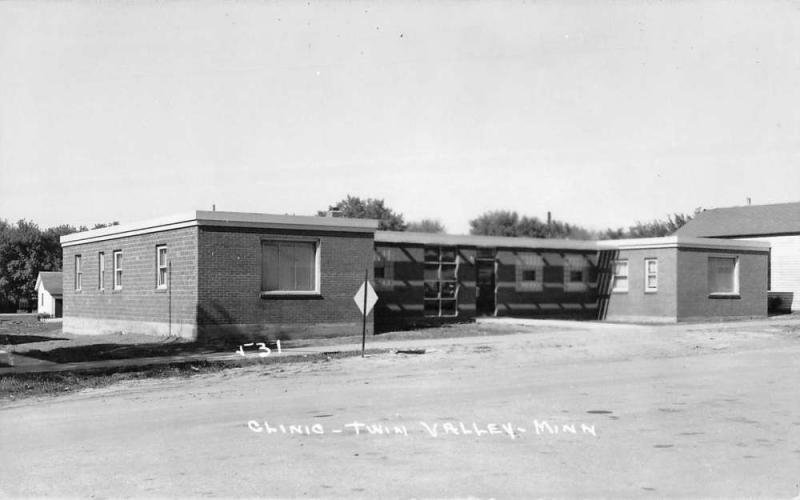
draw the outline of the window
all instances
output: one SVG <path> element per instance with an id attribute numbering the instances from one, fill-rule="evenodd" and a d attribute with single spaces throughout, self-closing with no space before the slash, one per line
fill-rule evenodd
<path id="1" fill-rule="evenodd" d="M 104 252 L 98 252 L 98 290 L 105 290 L 104 282 L 105 264 L 105 259 Z"/>
<path id="2" fill-rule="evenodd" d="M 455 248 L 447 247 L 426 247 L 424 253 L 424 315 L 429 316 L 457 316 L 457 276 L 458 260 Z"/>
<path id="3" fill-rule="evenodd" d="M 710 295 L 735 295 L 739 293 L 738 257 L 709 257 L 708 262 L 708 289 Z"/>
<path id="4" fill-rule="evenodd" d="M 589 281 L 592 264 L 590 257 L 584 254 L 566 254 L 564 257 L 564 274 L 563 276 L 565 291 L 572 292 L 583 292 L 589 289 Z"/>
<path id="5" fill-rule="evenodd" d="M 615 260 L 613 263 L 612 292 L 628 292 L 628 260 Z"/>
<path id="6" fill-rule="evenodd" d="M 542 256 L 537 254 L 521 252 L 517 254 L 516 271 L 516 291 L 542 291 L 542 282 L 544 262 Z"/>
<path id="7" fill-rule="evenodd" d="M 393 271 L 392 248 L 381 247 L 383 248 L 376 248 L 374 252 L 374 272 L 375 286 L 383 289 L 392 288 L 393 284 Z"/>
<path id="8" fill-rule="evenodd" d="M 75 290 L 80 291 L 82 287 L 82 274 L 81 259 L 81 255 L 76 255 L 75 258 Z"/>
<path id="9" fill-rule="evenodd" d="M 157 273 L 156 282 L 157 280 L 157 288 L 162 289 L 167 289 L 168 275 L 167 250 L 167 245 L 160 245 L 156 247 Z"/>
<path id="10" fill-rule="evenodd" d="M 122 277 L 123 273 L 122 264 L 122 251 L 113 251 L 113 269 L 114 273 L 113 277 L 114 285 L 114 289 L 122 289 Z"/>
<path id="11" fill-rule="evenodd" d="M 645 292 L 656 292 L 658 288 L 658 262 L 656 258 L 645 258 L 644 262 L 645 268 Z"/>
<path id="12" fill-rule="evenodd" d="M 268 294 L 301 293 L 319 293 L 318 264 L 318 245 L 316 241 L 291 241 L 290 240 L 262 241 L 262 280 L 261 291 Z"/>

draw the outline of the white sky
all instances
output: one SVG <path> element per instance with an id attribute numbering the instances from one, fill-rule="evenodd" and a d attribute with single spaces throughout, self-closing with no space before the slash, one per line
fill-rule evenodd
<path id="1" fill-rule="evenodd" d="M 468 220 L 489 209 L 510 209 L 544 218 L 549 209 L 557 219 L 596 228 L 618 226 L 704 207 L 792 201 L 800 201 L 800 1 L 421 1 L 203 2 L 145 1 L 0 2 L 0 217 L 13 221 L 27 217 L 43 226 L 138 220 L 216 205 L 218 210 L 312 214 L 349 194 L 381 198 L 408 220 L 438 217 L 451 232 L 467 232 Z"/>

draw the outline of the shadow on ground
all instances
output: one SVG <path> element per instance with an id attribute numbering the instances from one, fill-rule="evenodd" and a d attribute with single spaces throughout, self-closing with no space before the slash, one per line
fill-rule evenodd
<path id="1" fill-rule="evenodd" d="M 32 335 L 0 335 L 0 345 L 15 345 L 39 342 L 43 342 L 63 340 L 70 340 L 66 338 L 51 337 Z"/>

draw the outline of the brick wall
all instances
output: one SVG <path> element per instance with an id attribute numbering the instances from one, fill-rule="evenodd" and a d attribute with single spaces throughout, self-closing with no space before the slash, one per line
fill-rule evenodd
<path id="1" fill-rule="evenodd" d="M 361 233 L 224 228 L 202 226 L 199 233 L 198 320 L 200 338 L 226 337 L 287 339 L 320 336 L 361 335 L 362 317 L 352 297 L 363 283 L 365 270 L 373 277 L 373 234 Z M 261 241 L 273 238 L 292 238 L 290 237 L 318 239 L 320 247 L 320 296 L 279 296 L 261 297 Z M 372 313 L 367 318 L 368 334 L 372 335 Z"/>
<path id="2" fill-rule="evenodd" d="M 654 249 L 623 249 L 616 254 L 615 258 L 628 261 L 628 292 L 614 292 L 610 290 L 612 283 L 608 283 L 608 300 L 607 311 L 605 319 L 613 321 L 677 322 L 677 248 L 658 248 Z M 653 292 L 645 292 L 645 258 L 657 258 L 657 290 Z M 609 273 L 613 270 L 613 266 L 609 263 Z"/>
<path id="3" fill-rule="evenodd" d="M 193 337 L 195 332 L 197 299 L 197 228 L 183 228 L 63 247 L 63 299 L 64 331 L 70 333 L 87 334 L 123 332 Z M 171 279 L 167 290 L 156 289 L 156 246 L 167 244 L 168 258 L 172 262 Z M 114 289 L 113 252 L 122 250 L 122 289 Z M 82 285 L 80 291 L 75 290 L 75 255 L 80 255 L 82 263 Z M 99 252 L 103 252 L 105 257 L 104 290 L 99 290 Z"/>
<path id="4" fill-rule="evenodd" d="M 681 249 L 678 254 L 678 320 L 698 319 L 764 317 L 767 313 L 767 252 L 747 252 L 731 250 L 707 250 Z M 739 260 L 739 284 L 740 292 L 738 296 L 721 298 L 710 297 L 708 291 L 708 258 L 713 255 L 728 256 L 737 256 Z"/>

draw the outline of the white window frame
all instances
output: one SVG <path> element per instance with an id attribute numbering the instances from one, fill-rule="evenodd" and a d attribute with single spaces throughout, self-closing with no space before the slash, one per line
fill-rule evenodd
<path id="1" fill-rule="evenodd" d="M 105 290 L 105 280 L 104 276 L 105 272 L 105 252 L 98 252 L 98 290 L 102 291 Z"/>
<path id="2" fill-rule="evenodd" d="M 82 256 L 78 253 L 75 257 L 75 281 L 74 285 L 75 291 L 82 291 Z"/>
<path id="3" fill-rule="evenodd" d="M 429 249 L 437 249 L 437 260 L 426 260 L 423 252 L 423 266 L 436 266 L 436 278 L 432 279 L 423 279 L 424 287 L 428 284 L 436 284 L 437 290 L 437 296 L 433 297 L 423 296 L 423 314 L 427 317 L 457 317 L 459 314 L 458 302 L 459 292 L 459 286 L 458 275 L 460 263 L 460 259 L 458 247 L 447 245 L 443 246 L 435 245 L 427 245 L 422 251 L 425 252 Z M 452 298 L 443 296 L 443 290 L 445 285 L 454 285 L 454 294 Z M 442 258 L 443 254 L 446 250 L 455 252 L 455 257 L 454 261 L 447 261 Z M 443 269 L 452 267 L 454 275 L 452 279 L 443 279 Z M 425 307 L 429 304 L 436 304 L 436 314 L 425 314 Z M 454 309 L 453 314 L 445 314 L 443 304 L 452 304 Z"/>
<path id="4" fill-rule="evenodd" d="M 168 288 L 169 273 L 168 270 L 168 249 L 166 244 L 156 245 L 156 288 L 162 290 Z M 164 260 L 162 264 L 161 260 L 161 252 L 164 251 Z"/>
<path id="5" fill-rule="evenodd" d="M 645 293 L 654 293 L 658 291 L 658 259 L 653 257 L 649 258 L 644 258 L 644 287 Z M 655 279 L 655 286 L 650 286 L 650 281 L 649 279 L 652 275 Z M 649 270 L 649 263 L 653 262 L 655 269 L 652 273 Z"/>
<path id="6" fill-rule="evenodd" d="M 120 262 L 123 254 L 121 250 L 117 250 L 113 252 L 113 286 L 115 290 L 121 290 L 123 285 L 122 284 L 123 267 Z"/>
<path id="7" fill-rule="evenodd" d="M 261 259 L 263 259 L 263 247 L 265 243 L 309 243 L 314 244 L 315 251 L 314 264 L 314 286 L 312 290 L 268 290 L 270 291 L 260 290 L 261 297 L 278 296 L 321 296 L 321 243 L 319 239 L 311 238 L 294 238 L 270 237 L 261 240 L 260 245 Z M 262 262 L 260 264 L 261 273 L 260 278 L 263 280 L 264 271 Z"/>
<path id="8" fill-rule="evenodd" d="M 630 267 L 628 259 L 616 259 L 612 261 L 612 292 L 619 293 L 626 293 L 629 291 L 630 275 Z M 625 288 L 617 287 L 617 282 L 616 277 L 626 277 L 625 284 Z M 617 264 L 625 264 L 625 274 L 616 274 Z"/>
<path id="9" fill-rule="evenodd" d="M 710 263 L 712 259 L 719 259 L 732 260 L 734 261 L 733 280 L 734 290 L 731 292 L 712 292 L 709 288 L 708 293 L 709 297 L 736 297 L 740 296 L 740 285 L 739 256 L 726 254 L 708 255 L 708 265 L 710 268 Z M 711 286 L 707 282 L 707 286 Z"/>

